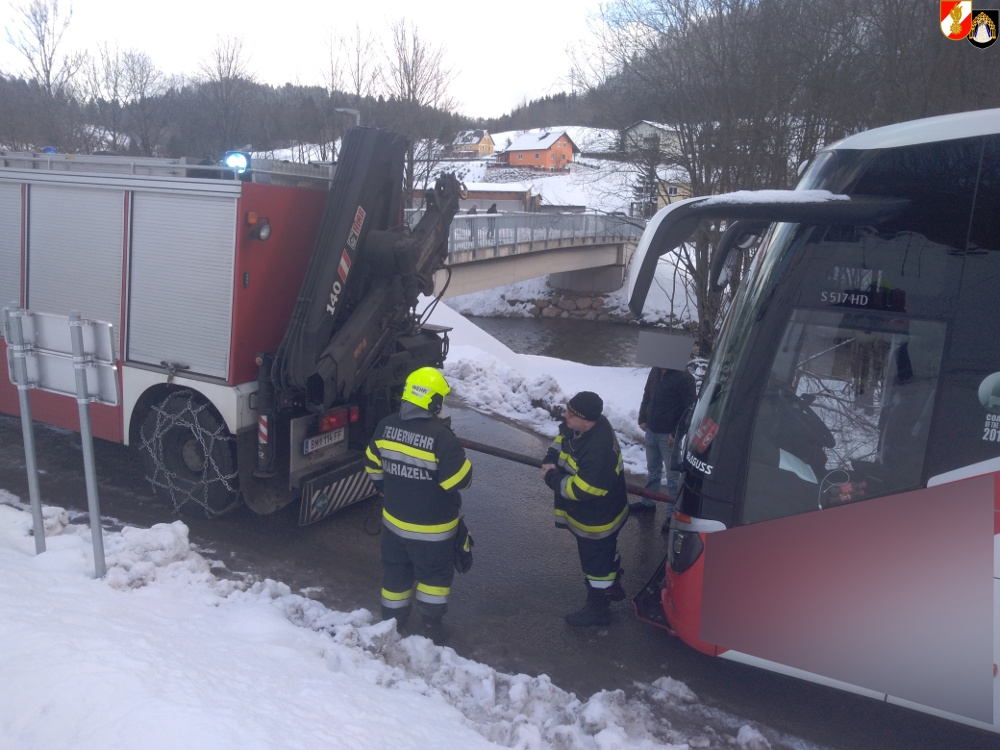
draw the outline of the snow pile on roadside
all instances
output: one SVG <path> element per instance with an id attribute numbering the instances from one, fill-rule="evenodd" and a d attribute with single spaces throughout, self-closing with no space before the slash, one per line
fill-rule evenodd
<path id="1" fill-rule="evenodd" d="M 68 523 L 65 511 L 48 509 L 47 551 L 36 557 L 30 533 L 31 516 L 17 498 L 0 490 L 0 599 L 6 616 L 0 622 L 0 684 L 8 686 L 0 710 L 0 745 L 16 747 L 128 749 L 226 748 L 369 748 L 488 747 L 588 749 L 769 748 L 766 738 L 750 727 L 732 728 L 735 735 L 686 735 L 652 712 L 654 706 L 671 702 L 682 712 L 698 700 L 683 684 L 665 678 L 652 686 L 652 703 L 627 698 L 621 691 L 601 692 L 584 701 L 552 684 L 546 676 L 506 675 L 415 635 L 401 639 L 392 620 L 373 624 L 369 611 L 335 612 L 273 580 L 217 579 L 211 563 L 189 548 L 187 527 L 181 522 L 104 533 L 109 575 L 94 581 L 89 528 Z"/>

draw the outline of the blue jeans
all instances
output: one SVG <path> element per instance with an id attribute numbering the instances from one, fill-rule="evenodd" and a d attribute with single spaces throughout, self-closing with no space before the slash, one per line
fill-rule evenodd
<path id="1" fill-rule="evenodd" d="M 673 436 L 669 433 L 656 433 L 647 429 L 645 433 L 644 444 L 647 463 L 647 478 L 645 489 L 661 493 L 661 479 L 666 468 L 666 494 L 672 498 L 676 498 L 680 488 L 680 472 L 670 470 L 673 449 L 672 440 Z M 645 505 L 652 505 L 656 502 L 643 497 L 640 501 Z M 668 503 L 667 508 L 667 518 L 673 513 L 673 503 Z"/>

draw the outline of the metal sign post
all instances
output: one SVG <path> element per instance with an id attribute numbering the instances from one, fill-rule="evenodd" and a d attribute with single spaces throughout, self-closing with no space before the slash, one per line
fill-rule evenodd
<path id="1" fill-rule="evenodd" d="M 83 320 L 75 310 L 69 317 L 19 310 L 15 306 L 4 309 L 5 329 L 8 333 L 10 377 L 19 390 L 33 512 L 37 511 L 35 518 L 36 551 L 44 551 L 43 527 L 35 466 L 35 452 L 27 390 L 35 388 L 76 398 L 79 406 L 81 442 L 83 451 L 96 576 L 103 577 L 106 571 L 97 487 L 89 404 L 93 402 L 116 406 L 120 399 L 114 350 L 113 327 L 111 323 Z"/>
<path id="2" fill-rule="evenodd" d="M 86 369 L 91 361 L 84 350 L 83 323 L 77 311 L 72 311 L 69 320 L 72 341 L 73 359 L 78 403 L 88 502 L 88 509 L 91 521 L 91 530 L 95 564 L 95 573 L 97 578 L 103 577 L 106 571 L 99 501 L 97 492 L 96 473 L 89 408 L 90 399 L 88 388 Z"/>
<path id="3" fill-rule="evenodd" d="M 32 510 L 36 555 L 45 551 L 44 525 L 42 514 L 30 402 L 28 390 L 33 387 L 28 380 L 22 324 L 22 313 L 15 304 L 4 309 L 4 336 L 8 344 L 8 363 L 12 381 L 18 389 L 30 500 Z"/>

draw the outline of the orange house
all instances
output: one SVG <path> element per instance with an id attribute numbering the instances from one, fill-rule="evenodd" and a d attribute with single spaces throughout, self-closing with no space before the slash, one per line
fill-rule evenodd
<path id="1" fill-rule="evenodd" d="M 564 171 L 573 160 L 574 155 L 581 152 L 565 131 L 531 131 L 521 135 L 501 153 L 497 155 L 497 162 L 513 166 L 548 171 Z"/>

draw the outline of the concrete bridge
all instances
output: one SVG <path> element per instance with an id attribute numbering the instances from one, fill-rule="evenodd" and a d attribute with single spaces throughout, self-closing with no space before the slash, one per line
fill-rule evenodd
<path id="1" fill-rule="evenodd" d="M 622 287 L 625 269 L 636 247 L 643 228 L 622 217 L 590 213 L 509 213 L 490 215 L 481 213 L 474 215 L 461 214 L 455 217 L 450 228 L 448 265 L 451 272 L 450 282 L 446 271 L 439 271 L 435 278 L 435 293 L 440 292 L 447 281 L 444 299 L 548 275 L 554 287 L 602 294 Z M 420 217 L 415 211 L 409 220 L 412 227 Z"/>

